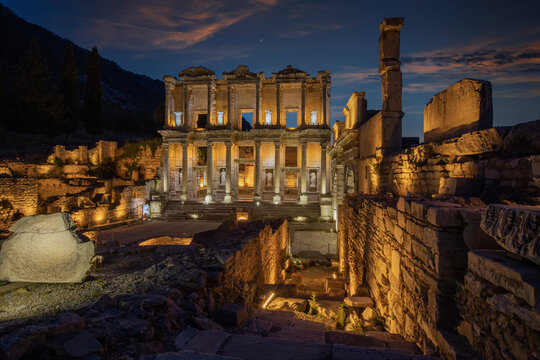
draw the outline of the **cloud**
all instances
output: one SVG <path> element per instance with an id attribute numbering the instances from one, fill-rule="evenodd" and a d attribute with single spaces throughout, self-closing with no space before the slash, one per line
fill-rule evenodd
<path id="1" fill-rule="evenodd" d="M 348 84 L 355 82 L 363 82 L 363 83 L 376 81 L 380 81 L 380 77 L 378 73 L 378 69 L 374 68 L 347 68 L 342 71 L 338 71 L 334 74 L 332 78 L 335 85 L 338 86 Z"/>
<path id="2" fill-rule="evenodd" d="M 151 2 L 140 0 L 135 0 L 128 3 L 116 4 L 108 4 L 106 13 L 95 13 L 84 27 L 84 33 L 95 42 L 102 46 L 113 46 L 118 48 L 156 50 L 179 50 L 188 48 L 198 43 L 203 42 L 219 32 L 255 14 L 269 9 L 277 4 L 279 0 L 231 0 L 226 2 L 218 0 L 207 0 L 203 2 L 196 0 L 188 0 L 180 2 L 169 0 L 159 0 Z"/>

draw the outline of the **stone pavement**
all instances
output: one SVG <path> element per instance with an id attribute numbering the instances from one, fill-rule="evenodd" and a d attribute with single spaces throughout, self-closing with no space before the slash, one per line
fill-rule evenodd
<path id="1" fill-rule="evenodd" d="M 195 234 L 206 231 L 216 229 L 222 222 L 214 221 L 186 220 L 178 221 L 165 221 L 153 220 L 139 225 L 117 228 L 98 232 L 98 241 L 105 244 L 115 242 L 122 245 L 131 244 L 135 244 L 141 241 L 162 236 L 185 237 L 191 237 Z"/>
<path id="2" fill-rule="evenodd" d="M 288 339 L 246 335 L 231 334 L 221 330 L 208 330 L 198 332 L 186 345 L 177 347 L 179 352 L 158 355 L 154 360 L 181 359 L 229 359 L 260 360 L 273 360 L 277 359 L 284 360 L 324 360 L 383 359 L 387 360 L 416 359 L 431 359 L 429 357 L 411 354 L 383 347 L 371 348 L 344 345 L 336 343 L 332 344 L 290 340 Z"/>

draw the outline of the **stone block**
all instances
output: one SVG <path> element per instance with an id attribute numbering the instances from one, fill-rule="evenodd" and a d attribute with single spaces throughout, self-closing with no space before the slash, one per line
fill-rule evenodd
<path id="1" fill-rule="evenodd" d="M 244 306 L 239 304 L 231 303 L 226 303 L 221 306 L 217 309 L 214 320 L 224 326 L 235 327 L 239 325 L 246 319 L 248 315 L 246 310 Z"/>
<path id="2" fill-rule="evenodd" d="M 540 265 L 540 255 L 538 251 L 540 247 L 540 232 L 537 225 L 540 224 L 540 207 L 492 204 L 485 213 L 480 224 L 482 230 L 487 234 L 495 238 L 499 245 L 512 253 L 517 254 L 539 265 Z"/>
<path id="3" fill-rule="evenodd" d="M 183 350 L 189 350 L 198 352 L 203 353 L 216 354 L 223 344 L 223 343 L 232 335 L 221 330 L 208 330 L 204 331 L 200 331 L 184 346 Z"/>
<path id="4" fill-rule="evenodd" d="M 365 348 L 336 344 L 332 346 L 332 360 L 356 360 L 360 359 L 381 360 L 400 360 L 411 359 L 411 355 L 388 349 L 370 348 Z"/>
<path id="5" fill-rule="evenodd" d="M 293 341 L 299 341 L 312 343 L 317 344 L 325 344 L 324 337 L 325 333 L 324 324 L 322 329 L 313 329 L 302 327 L 297 327 L 285 326 L 281 327 L 278 331 L 269 332 L 268 337 L 275 339 L 281 339 Z"/>
<path id="6" fill-rule="evenodd" d="M 493 113 L 491 93 L 491 83 L 483 80 L 464 79 L 454 84 L 447 89 L 433 97 L 426 106 L 424 113 L 424 143 L 439 141 L 471 132 L 493 127 Z"/>
<path id="7" fill-rule="evenodd" d="M 0 251 L 0 279 L 15 282 L 69 283 L 82 281 L 91 266 L 91 260 L 94 255 L 94 244 L 71 229 L 73 222 L 68 214 L 60 213 L 61 214 L 41 215 L 22 218 L 12 227 L 14 234 L 5 240 Z M 51 224 L 46 220 L 51 218 Z"/>
<path id="8" fill-rule="evenodd" d="M 372 307 L 374 305 L 373 300 L 369 297 L 351 296 L 344 298 L 344 304 L 349 307 L 360 308 Z"/>
<path id="9" fill-rule="evenodd" d="M 189 343 L 198 333 L 200 331 L 194 328 L 189 327 L 185 329 L 175 338 L 175 346 L 177 350 L 182 350 L 188 342 Z"/>
<path id="10" fill-rule="evenodd" d="M 235 356 L 247 360 L 273 360 L 277 359 L 284 360 L 325 360 L 331 357 L 331 346 L 326 344 L 317 344 L 306 342 L 302 342 L 256 336 L 234 335 L 223 345 L 221 354 L 225 356 Z"/>
<path id="11" fill-rule="evenodd" d="M 357 332 L 351 332 L 335 330 L 336 331 L 327 331 L 325 336 L 325 340 L 327 344 L 339 344 L 352 346 L 363 347 L 374 347 L 381 348 L 385 347 L 385 343 L 375 338 L 367 336 Z"/>
<path id="12" fill-rule="evenodd" d="M 504 140 L 504 150 L 514 154 L 540 154 L 540 137 L 537 135 L 540 134 L 540 119 L 534 121 L 518 124 L 514 126 Z"/>
<path id="13" fill-rule="evenodd" d="M 468 256 L 468 270 L 479 277 L 514 294 L 518 297 L 526 301 L 529 305 L 534 307 L 540 297 L 540 269 L 536 266 L 507 256 L 505 251 L 499 250 L 471 250 Z"/>
<path id="14" fill-rule="evenodd" d="M 427 221 L 433 225 L 439 227 L 462 227 L 462 219 L 460 213 L 460 209 L 456 207 L 444 206 L 431 206 L 427 212 Z"/>
<path id="15" fill-rule="evenodd" d="M 297 293 L 297 284 L 266 284 L 261 287 L 261 292 L 264 294 L 269 294 L 274 291 L 276 297 L 295 297 Z M 298 281 L 301 281 L 300 277 Z M 293 278 L 294 276 L 296 274 L 293 274 Z"/>
<path id="16" fill-rule="evenodd" d="M 325 279 L 325 291 L 327 292 L 331 289 L 344 289 L 345 287 L 345 279 L 343 278 L 337 278 L 329 277 Z"/>
<path id="17" fill-rule="evenodd" d="M 463 196 L 467 197 L 474 196 L 479 196 L 481 191 L 481 183 L 478 179 L 470 178 L 441 177 L 439 181 L 439 195 Z"/>

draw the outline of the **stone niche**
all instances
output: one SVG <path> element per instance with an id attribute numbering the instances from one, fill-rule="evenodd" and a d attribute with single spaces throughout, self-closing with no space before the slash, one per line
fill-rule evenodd
<path id="1" fill-rule="evenodd" d="M 465 79 L 454 84 L 447 89 L 436 95 L 432 98 L 426 106 L 424 112 L 424 143 L 439 141 L 471 132 L 491 128 L 493 125 L 493 116 L 491 83 L 483 80 Z"/>

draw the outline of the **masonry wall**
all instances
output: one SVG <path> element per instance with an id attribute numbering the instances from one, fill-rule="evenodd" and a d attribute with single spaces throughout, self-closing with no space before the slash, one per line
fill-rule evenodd
<path id="1" fill-rule="evenodd" d="M 510 130 L 505 128 L 493 128 L 463 135 L 443 142 L 424 144 L 405 150 L 394 156 L 369 159 L 369 164 L 361 165 L 359 174 L 360 190 L 366 193 L 380 193 L 391 192 L 396 195 L 416 194 L 429 196 L 433 194 L 494 197 L 494 195 L 509 196 L 537 197 L 540 192 L 540 157 L 539 153 L 525 154 L 512 154 L 505 150 L 504 142 Z M 366 178 L 365 174 L 366 168 L 369 173 Z"/>
<path id="2" fill-rule="evenodd" d="M 0 200 L 3 204 L 0 204 L 0 230 L 6 230 L 16 219 L 12 218 L 18 214 L 26 216 L 38 214 L 38 184 L 36 179 L 22 178 L 0 178 Z M 8 201 L 11 206 L 5 207 L 1 205 L 5 204 L 6 206 Z"/>
<path id="3" fill-rule="evenodd" d="M 225 268 L 220 277 L 220 289 L 217 291 L 222 294 L 227 294 L 227 298 L 217 300 L 221 302 L 231 301 L 245 304 L 248 308 L 252 307 L 258 290 L 263 284 L 277 284 L 283 282 L 285 278 L 285 264 L 287 251 L 288 237 L 288 226 L 286 220 L 282 224 L 277 227 L 273 228 L 268 224 L 255 236 L 243 243 L 225 263 Z"/>
<path id="4" fill-rule="evenodd" d="M 451 358 L 455 348 L 450 345 L 458 336 L 453 330 L 457 324 L 459 316 L 455 299 L 457 283 L 463 280 L 467 264 L 467 249 L 462 235 L 464 225 L 457 205 L 435 203 L 373 196 L 348 196 L 340 207 L 339 214 L 338 250 L 340 255 L 340 270 L 350 281 L 349 294 L 355 294 L 359 285 L 367 284 L 378 312 L 386 321 L 385 326 L 388 331 L 402 335 L 408 340 L 414 342 L 427 351 L 435 349 Z"/>

